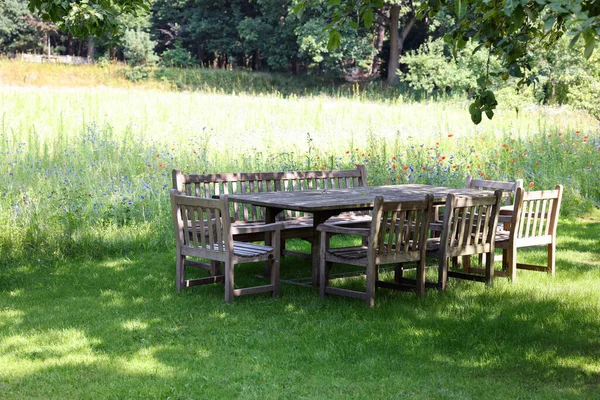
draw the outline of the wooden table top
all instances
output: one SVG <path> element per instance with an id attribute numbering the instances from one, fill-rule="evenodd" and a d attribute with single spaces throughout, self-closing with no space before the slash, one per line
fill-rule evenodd
<path id="1" fill-rule="evenodd" d="M 490 191 L 484 191 L 476 189 L 454 188 L 417 184 L 408 184 L 404 185 L 374 186 L 354 188 L 321 190 L 309 190 L 281 192 L 265 192 L 246 194 L 228 194 L 229 200 L 260 206 L 308 212 L 312 213 L 320 211 L 335 210 L 357 210 L 373 208 L 375 196 L 383 196 L 385 200 L 406 201 L 422 199 L 427 194 L 432 194 L 434 198 L 434 203 L 443 204 L 448 194 L 476 197 L 494 194 Z"/>

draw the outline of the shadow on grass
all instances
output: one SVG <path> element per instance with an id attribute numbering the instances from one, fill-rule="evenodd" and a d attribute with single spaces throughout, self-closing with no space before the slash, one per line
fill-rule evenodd
<path id="1" fill-rule="evenodd" d="M 366 309 L 361 301 L 330 296 L 323 302 L 314 289 L 283 284 L 281 299 L 275 300 L 266 294 L 237 298 L 232 305 L 224 304 L 222 285 L 195 287 L 178 294 L 174 287 L 174 251 L 164 253 L 138 250 L 126 255 L 96 260 L 88 256 L 61 260 L 46 264 L 23 263 L 12 267 L 0 280 L 0 351 L 4 373 L 1 386 L 7 397 L 197 397 L 342 397 L 509 397 L 552 397 L 597 398 L 600 387 L 600 326 L 598 297 L 583 299 L 574 291 L 560 291 L 556 286 L 525 275 L 523 281 L 512 285 L 502 279 L 490 290 L 477 283 L 452 281 L 445 297 L 432 290 L 420 301 L 411 294 L 379 290 L 376 309 Z M 262 271 L 262 264 L 241 265 L 238 280 L 241 285 L 257 282 L 252 276 Z M 310 270 L 302 260 L 289 258 L 282 268 Z"/>

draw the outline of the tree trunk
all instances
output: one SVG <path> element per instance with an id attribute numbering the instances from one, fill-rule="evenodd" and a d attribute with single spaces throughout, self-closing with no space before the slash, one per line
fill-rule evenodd
<path id="1" fill-rule="evenodd" d="M 383 44 L 385 35 L 386 21 L 384 14 L 387 8 L 388 7 L 384 7 L 379 15 L 376 42 L 375 40 L 374 46 L 377 52 L 374 57 L 372 66 L 371 75 L 376 76 L 380 74 L 381 62 L 381 57 L 380 55 L 383 48 Z"/>
<path id="2" fill-rule="evenodd" d="M 88 36 L 87 54 L 87 58 L 91 60 L 92 59 L 94 58 L 95 52 L 95 41 L 94 37 L 90 36 L 89 38 Z"/>
<path id="3" fill-rule="evenodd" d="M 252 59 L 252 70 L 257 71 L 261 71 L 262 69 L 262 64 L 259 52 L 260 51 L 256 50 L 253 52 Z"/>
<path id="4" fill-rule="evenodd" d="M 415 23 L 416 19 L 413 15 L 403 29 L 401 33 L 398 32 L 399 26 L 399 21 L 400 5 L 392 5 L 390 12 L 390 55 L 388 65 L 388 74 L 386 82 L 389 86 L 398 83 L 397 69 L 398 70 L 401 53 L 403 49 L 403 44 Z"/>
<path id="5" fill-rule="evenodd" d="M 398 83 L 397 71 L 399 64 L 399 50 L 398 46 L 399 38 L 398 32 L 399 20 L 400 6 L 396 4 L 391 6 L 390 10 L 389 27 L 389 44 L 390 48 L 389 52 L 388 73 L 386 82 L 389 86 Z"/>
<path id="6" fill-rule="evenodd" d="M 72 34 L 69 33 L 68 35 L 67 46 L 67 55 L 72 56 L 74 55 L 73 50 L 73 38 Z"/>

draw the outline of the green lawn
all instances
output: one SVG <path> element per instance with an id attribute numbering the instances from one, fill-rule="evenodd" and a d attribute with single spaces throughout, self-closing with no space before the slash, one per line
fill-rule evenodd
<path id="1" fill-rule="evenodd" d="M 195 287 L 178 294 L 174 287 L 174 252 L 136 251 L 116 257 L 77 257 L 6 264 L 0 277 L 0 397 L 7 399 L 40 398 L 408 398 L 600 398 L 600 215 L 592 219 L 560 222 L 556 278 L 539 272 L 521 271 L 514 285 L 499 277 L 491 290 L 479 283 L 452 281 L 445 296 L 430 290 L 422 301 L 411 294 L 379 290 L 375 309 L 367 309 L 360 300 L 332 297 L 322 301 L 314 289 L 283 284 L 281 299 L 274 299 L 265 294 L 238 298 L 230 306 L 224 303 L 222 285 Z M 288 258 L 282 264 L 284 277 L 310 272 L 303 260 Z M 240 284 L 262 270 L 262 265 L 244 265 L 238 273 Z M 542 261 L 543 251 L 522 252 L 527 261 Z"/>

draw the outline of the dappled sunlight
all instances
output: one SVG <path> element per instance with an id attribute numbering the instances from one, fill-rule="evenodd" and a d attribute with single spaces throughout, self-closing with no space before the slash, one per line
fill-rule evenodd
<path id="1" fill-rule="evenodd" d="M 21 324 L 23 320 L 25 313 L 22 311 L 9 308 L 4 309 L 0 309 L 0 329 Z"/>
<path id="2" fill-rule="evenodd" d="M 46 368 L 67 365 L 90 365 L 100 362 L 106 362 L 108 358 L 102 354 L 98 354 L 92 349 L 95 344 L 99 343 L 98 339 L 89 338 L 81 331 L 74 329 L 59 330 L 55 329 L 50 329 L 43 332 L 37 332 L 8 336 L 0 340 L 0 359 L 4 357 L 4 362 L 0 362 L 0 365 L 9 366 L 9 374 L 14 377 L 24 376 Z"/>
<path id="3" fill-rule="evenodd" d="M 129 320 L 125 321 L 122 325 L 123 329 L 129 331 L 135 331 L 144 330 L 148 328 L 148 323 L 141 321 L 137 319 L 132 319 L 134 320 Z"/>
<path id="4" fill-rule="evenodd" d="M 176 368 L 165 364 L 157 360 L 155 354 L 158 352 L 164 351 L 164 346 L 159 345 L 155 346 L 148 345 L 147 347 L 143 347 L 134 354 L 123 358 L 119 357 L 114 360 L 118 366 L 118 370 L 124 373 L 134 375 L 150 375 L 159 378 L 173 378 L 176 373 Z"/>

